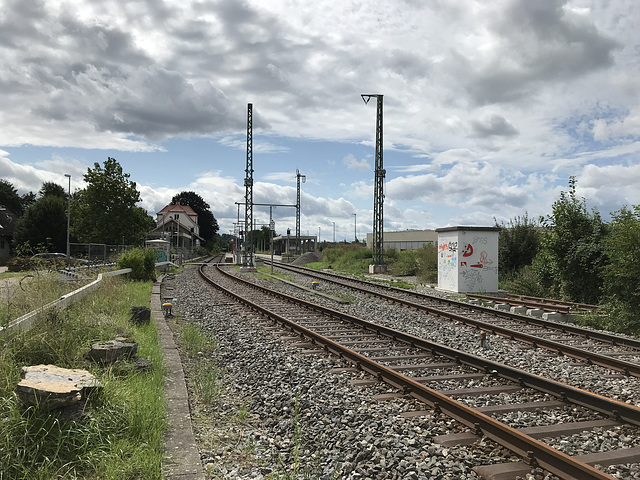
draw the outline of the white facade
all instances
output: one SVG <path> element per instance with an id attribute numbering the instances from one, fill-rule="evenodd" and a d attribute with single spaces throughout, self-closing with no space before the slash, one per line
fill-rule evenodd
<path id="1" fill-rule="evenodd" d="M 474 292 L 481 292 L 486 293 L 498 291 L 498 241 L 499 229 L 494 227 L 471 227 L 457 226 L 437 229 L 438 235 L 438 288 L 443 290 L 461 293 Z"/>
<path id="2" fill-rule="evenodd" d="M 158 225 L 174 225 L 174 230 L 177 230 L 176 224 L 179 227 L 180 231 L 185 230 L 199 236 L 199 226 L 197 222 L 197 216 L 190 215 L 183 211 L 171 211 L 166 213 L 158 213 L 156 223 Z"/>

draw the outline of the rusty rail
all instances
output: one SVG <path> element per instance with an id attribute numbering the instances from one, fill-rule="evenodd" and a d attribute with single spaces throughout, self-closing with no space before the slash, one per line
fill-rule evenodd
<path id="1" fill-rule="evenodd" d="M 360 369 L 391 385 L 453 418 L 511 450 L 533 465 L 537 465 L 564 479 L 611 479 L 614 478 L 590 466 L 556 450 L 488 416 L 474 410 L 366 357 L 255 303 L 241 295 L 222 288 L 204 274 L 204 266 L 199 270 L 205 280 L 254 310 L 300 334 L 317 344 L 322 345 L 324 349 L 350 361 Z M 304 304 L 315 311 L 320 311 L 333 318 L 347 319 L 351 322 L 371 331 L 456 360 L 484 371 L 493 373 L 538 390 L 552 394 L 565 400 L 603 412 L 636 425 L 640 425 L 640 409 L 636 407 L 537 376 L 530 373 L 422 339 L 333 310 L 269 290 L 249 282 L 244 283 L 255 288 L 282 296 L 285 300 Z M 216 266 L 218 271 L 228 275 Z"/>

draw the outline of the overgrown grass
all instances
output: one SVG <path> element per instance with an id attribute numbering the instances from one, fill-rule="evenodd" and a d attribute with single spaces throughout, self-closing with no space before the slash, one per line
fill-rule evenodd
<path id="1" fill-rule="evenodd" d="M 294 281 L 294 278 L 290 275 L 274 270 L 272 275 L 270 266 L 259 266 L 253 274 L 257 278 L 273 282 L 278 281 L 275 279 L 280 279 L 292 282 Z"/>
<path id="2" fill-rule="evenodd" d="M 155 323 L 139 327 L 129 324 L 130 306 L 149 305 L 151 283 L 134 283 L 110 277 L 100 289 L 63 311 L 55 310 L 45 316 L 28 332 L 13 334 L 0 340 L 0 471 L 10 479 L 116 479 L 129 478 L 160 479 L 163 439 L 166 423 L 162 396 L 163 380 L 162 354 L 159 346 Z M 71 415 L 63 415 L 58 411 L 48 411 L 42 406 L 25 408 L 14 393 L 22 365 L 53 364 L 66 368 L 82 368 L 91 371 L 105 387 L 89 398 L 83 410 Z M 100 367 L 83 358 L 92 343 L 113 339 L 116 334 L 124 334 L 139 343 L 138 355 L 152 362 L 153 368 L 147 373 L 137 372 L 128 362 L 119 362 L 109 367 Z"/>
<path id="3" fill-rule="evenodd" d="M 20 317 L 57 299 L 62 295 L 80 287 L 89 281 L 77 282 L 71 282 L 55 281 L 60 275 L 56 273 L 26 272 L 18 272 L 7 278 L 0 286 L 0 326 L 6 326 L 10 321 Z"/>
<path id="4" fill-rule="evenodd" d="M 314 262 L 306 265 L 307 267 L 319 269 L 331 268 L 344 273 L 356 275 L 368 272 L 368 267 L 372 261 L 372 251 L 361 244 L 346 244 L 338 246 L 324 249 L 322 253 L 324 258 L 319 262 Z"/>
<path id="5" fill-rule="evenodd" d="M 174 320 L 174 325 L 179 334 L 178 342 L 187 356 L 186 362 L 188 366 L 188 381 L 194 394 L 198 397 L 199 401 L 207 405 L 213 405 L 219 398 L 223 388 L 222 384 L 225 372 L 218 368 L 215 353 L 217 346 L 216 342 L 203 331 L 199 325 L 189 322 L 183 322 L 179 317 Z"/>
<path id="6" fill-rule="evenodd" d="M 300 394 L 297 392 L 294 403 L 294 416 L 292 420 L 293 426 L 293 442 L 289 452 L 281 453 L 274 452 L 274 463 L 278 466 L 277 470 L 266 477 L 269 480 L 282 480 L 315 479 L 320 477 L 320 469 L 314 460 L 306 464 L 302 460 L 302 455 L 305 445 L 305 429 L 302 424 L 301 419 L 301 415 Z"/>
<path id="7" fill-rule="evenodd" d="M 401 276 L 416 276 L 420 281 L 428 283 L 437 283 L 437 250 L 435 246 L 427 245 L 419 249 L 408 251 L 402 251 L 388 250 L 384 252 L 384 261 L 390 275 Z M 327 248 L 322 252 L 323 256 L 321 261 L 305 265 L 310 268 L 319 269 L 331 268 L 339 272 L 355 275 L 367 274 L 373 259 L 371 250 L 363 245 L 346 244 L 348 245 Z"/>
<path id="8" fill-rule="evenodd" d="M 526 295 L 540 297 L 554 297 L 554 293 L 547 291 L 541 283 L 532 266 L 528 265 L 523 267 L 515 273 L 503 276 L 500 280 L 500 288 L 515 294 Z"/>

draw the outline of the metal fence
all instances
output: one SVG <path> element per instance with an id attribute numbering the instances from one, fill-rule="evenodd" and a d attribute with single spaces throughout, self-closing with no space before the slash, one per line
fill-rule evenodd
<path id="1" fill-rule="evenodd" d="M 76 258 L 85 259 L 92 262 L 108 263 L 117 261 L 121 254 L 133 249 L 136 245 L 111 245 L 95 243 L 70 243 L 70 254 L 72 258 Z"/>
<path id="2" fill-rule="evenodd" d="M 97 263 L 115 263 L 123 253 L 127 252 L 137 247 L 137 245 L 113 245 L 94 243 L 70 243 L 70 256 L 73 258 L 83 259 Z M 177 248 L 173 247 L 171 250 L 171 260 L 179 258 L 181 261 L 190 259 L 195 257 L 196 253 L 195 249 L 190 247 L 183 247 Z"/>

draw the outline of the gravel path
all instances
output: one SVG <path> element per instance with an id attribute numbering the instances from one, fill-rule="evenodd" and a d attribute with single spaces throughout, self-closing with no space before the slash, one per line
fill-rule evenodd
<path id="1" fill-rule="evenodd" d="M 184 320 L 199 323 L 219 345 L 214 354 L 220 371 L 224 372 L 223 391 L 219 401 L 211 407 L 193 400 L 191 408 L 203 463 L 211 478 L 248 479 L 302 478 L 333 479 L 476 479 L 472 466 L 516 460 L 511 454 L 492 442 L 483 440 L 472 446 L 444 447 L 433 442 L 433 436 L 464 431 L 457 422 L 435 414 L 407 419 L 398 414 L 403 411 L 423 409 L 416 401 L 401 399 L 381 403 L 372 399 L 373 394 L 393 391 L 384 385 L 353 387 L 350 382 L 360 376 L 356 373 L 330 370 L 348 367 L 335 358 L 325 355 L 305 354 L 246 316 L 229 307 L 229 301 L 214 294 L 196 277 L 195 269 L 176 276 L 177 309 Z M 576 386 L 597 390 L 604 395 L 635 403 L 640 399 L 640 383 L 634 379 L 607 380 L 599 367 L 577 367 L 569 360 L 553 358 L 535 350 L 523 351 L 513 342 L 490 335 L 490 349 L 481 350 L 477 331 L 350 292 L 353 304 L 343 306 L 280 283 L 267 282 L 273 288 L 338 309 L 460 349 L 467 349 L 513 366 L 529 369 Z M 611 435 L 585 433 L 565 439 L 555 439 L 557 446 L 567 453 L 638 445 L 640 436 L 636 430 L 625 427 Z M 557 423 L 595 416 L 581 409 L 567 407 L 555 411 L 542 422 Z M 635 464 L 608 471 L 618 478 L 640 478 L 640 467 Z M 519 412 L 503 419 L 519 426 L 532 425 L 527 413 Z M 512 400 L 540 398 L 542 394 L 520 391 Z M 470 404 L 492 404 L 495 397 L 465 399 Z M 325 292 L 344 295 L 345 291 L 322 286 Z M 538 472 L 527 479 L 554 478 Z"/>

